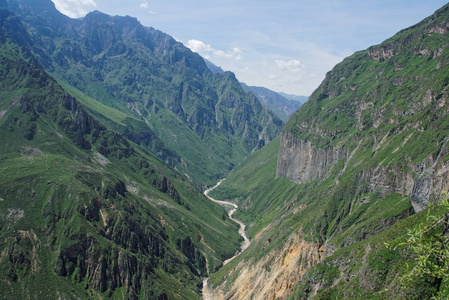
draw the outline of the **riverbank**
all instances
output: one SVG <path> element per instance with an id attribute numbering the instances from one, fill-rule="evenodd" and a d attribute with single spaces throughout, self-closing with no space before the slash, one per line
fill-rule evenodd
<path id="1" fill-rule="evenodd" d="M 222 179 L 214 186 L 204 191 L 204 195 L 210 200 L 224 206 L 230 206 L 233 208 L 228 211 L 228 215 L 231 220 L 237 223 L 240 227 L 238 232 L 244 240 L 242 243 L 240 251 L 237 254 L 223 262 L 223 265 L 225 265 L 241 254 L 244 250 L 248 248 L 251 242 L 250 241 L 246 234 L 245 228 L 245 224 L 239 220 L 233 218 L 234 212 L 238 209 L 238 205 L 234 203 L 215 199 L 210 196 L 209 197 L 209 193 L 220 185 L 225 179 Z M 212 300 L 213 296 L 208 286 L 208 278 L 203 279 L 203 300 Z"/>

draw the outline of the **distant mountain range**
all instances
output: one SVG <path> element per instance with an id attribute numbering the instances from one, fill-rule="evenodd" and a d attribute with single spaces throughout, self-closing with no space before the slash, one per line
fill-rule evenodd
<path id="1" fill-rule="evenodd" d="M 188 175 L 196 184 L 211 184 L 220 178 L 248 154 L 269 142 L 281 131 L 282 123 L 276 116 L 259 104 L 254 96 L 243 91 L 234 75 L 228 72 L 213 75 L 202 58 L 169 36 L 155 29 L 142 26 L 134 17 L 112 17 L 97 11 L 90 13 L 81 19 L 71 19 L 59 13 L 48 0 L 31 1 L 18 0 L 9 2 L 9 8 L 22 20 L 26 33 L 22 34 L 12 30 L 7 34 L 20 35 L 21 43 L 27 46 L 42 66 L 74 94 L 83 94 L 80 100 L 90 112 L 132 141 L 145 146 L 183 173 Z M 86 97 L 92 99 L 82 101 Z"/>
<path id="2" fill-rule="evenodd" d="M 254 94 L 263 106 L 270 108 L 283 122 L 287 122 L 289 117 L 301 107 L 308 99 L 308 97 L 304 96 L 291 95 L 283 93 L 278 93 L 263 87 L 249 86 L 242 82 L 241 81 L 241 86 L 246 92 L 250 92 Z M 222 69 L 211 62 L 205 58 L 206 66 L 214 73 L 220 74 L 224 72 Z"/>
<path id="3" fill-rule="evenodd" d="M 297 101 L 303 104 L 310 98 L 307 96 L 301 96 L 279 92 L 280 95 L 290 100 Z"/>
<path id="4" fill-rule="evenodd" d="M 248 86 L 242 82 L 241 84 L 243 89 L 248 92 L 251 92 L 258 98 L 262 105 L 269 107 L 279 118 L 285 122 L 287 122 L 290 116 L 298 110 L 301 106 L 301 105 L 307 101 L 308 97 L 303 96 L 299 96 L 289 95 L 286 97 L 281 94 L 268 89 L 263 87 Z"/>

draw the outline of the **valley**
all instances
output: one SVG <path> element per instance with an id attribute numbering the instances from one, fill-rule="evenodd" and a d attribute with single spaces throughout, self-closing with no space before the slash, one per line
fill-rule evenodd
<path id="1" fill-rule="evenodd" d="M 296 97 L 241 83 L 232 72 L 222 70 L 162 31 L 142 25 L 135 17 L 110 16 L 96 10 L 77 20 L 60 13 L 51 0 L 0 0 L 0 205 L 0 294 L 3 299 L 265 299 L 425 299 L 449 297 L 449 252 L 447 195 L 441 192 L 449 190 L 449 5 L 379 44 L 351 54 L 331 69 L 310 97 Z M 285 97 L 305 99 L 303 104 Z"/>
<path id="2" fill-rule="evenodd" d="M 226 201 L 217 200 L 209 196 L 209 193 L 219 186 L 225 179 L 222 179 L 214 186 L 204 191 L 204 195 L 210 200 L 223 206 L 228 207 L 233 207 L 228 210 L 228 215 L 230 219 L 238 224 L 239 228 L 238 232 L 243 239 L 243 241 L 239 252 L 230 258 L 226 259 L 223 263 L 223 266 L 230 262 L 250 246 L 250 241 L 246 234 L 245 229 L 245 224 L 237 219 L 233 218 L 233 215 L 239 207 L 234 203 Z M 208 287 L 208 278 L 203 280 L 203 291 L 202 289 L 203 296 L 203 300 L 215 299 Z"/>
<path id="3" fill-rule="evenodd" d="M 239 253 L 228 259 L 223 262 L 223 265 L 225 265 L 240 254 L 242 252 L 249 247 L 250 243 L 250 241 L 246 234 L 245 228 L 245 224 L 232 216 L 237 211 L 238 207 L 236 204 L 228 201 L 217 200 L 208 195 L 210 194 L 209 193 L 219 186 L 225 179 L 221 179 L 215 186 L 204 191 L 204 195 L 210 200 L 223 206 L 227 207 L 231 207 L 233 208 L 228 210 L 228 215 L 231 220 L 235 222 L 239 225 L 239 229 L 238 232 L 243 239 L 243 241 Z"/>

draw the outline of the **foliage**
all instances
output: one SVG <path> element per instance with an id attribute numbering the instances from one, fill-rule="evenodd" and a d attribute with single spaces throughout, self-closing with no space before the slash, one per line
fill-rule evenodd
<path id="1" fill-rule="evenodd" d="M 110 129 L 152 152 L 169 165 L 184 174 L 200 188 L 213 184 L 226 174 L 246 156 L 274 138 L 280 131 L 283 124 L 272 112 L 264 108 L 252 94 L 244 92 L 235 76 L 229 72 L 214 74 L 210 72 L 202 58 L 171 37 L 155 29 L 142 26 L 134 17 L 112 17 L 97 11 L 88 14 L 85 18 L 74 20 L 62 17 L 57 10 L 21 9 L 11 5 L 27 33 L 22 39 L 27 47 L 45 69 L 51 74 L 95 116 Z M 14 35 L 9 26 L 4 26 L 7 35 Z M 54 23 L 55 18 L 63 24 Z M 5 23 L 11 22 L 9 17 Z"/>
<path id="2" fill-rule="evenodd" d="M 447 299 L 449 296 L 449 199 L 444 191 L 445 198 L 438 204 L 428 209 L 424 222 L 419 224 L 413 228 L 408 230 L 408 237 L 405 242 L 393 243 L 386 243 L 387 248 L 391 249 L 406 248 L 410 250 L 415 257 L 413 264 L 407 264 L 407 273 L 401 276 L 399 280 L 402 286 L 407 287 L 409 283 L 413 283 L 416 278 L 429 277 L 433 278 L 435 282 L 437 292 L 435 299 Z"/>
<path id="3" fill-rule="evenodd" d="M 73 298 L 86 299 L 96 297 L 122 299 L 167 297 L 171 299 L 198 299 L 203 276 L 220 266 L 224 258 L 231 256 L 239 248 L 240 240 L 235 223 L 224 216 L 226 210 L 210 201 L 182 175 L 168 167 L 146 148 L 139 146 L 97 120 L 73 97 L 39 66 L 27 50 L 3 35 L 0 41 L 0 140 L 0 238 L 2 242 L 0 257 L 0 293 L 4 299 L 41 298 Z"/>

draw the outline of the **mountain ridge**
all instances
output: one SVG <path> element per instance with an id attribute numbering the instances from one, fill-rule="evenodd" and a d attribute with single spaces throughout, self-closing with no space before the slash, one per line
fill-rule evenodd
<path id="1" fill-rule="evenodd" d="M 210 72 L 202 58 L 169 36 L 155 29 L 142 26 L 135 18 L 111 16 L 98 12 L 89 13 L 83 19 L 71 19 L 55 30 L 51 23 L 46 23 L 44 16 L 25 13 L 16 8 L 16 13 L 22 17 L 30 32 L 37 32 L 39 36 L 35 35 L 32 50 L 44 68 L 62 80 L 72 85 L 89 97 L 94 98 L 104 104 L 129 115 L 135 124 L 128 128 L 144 128 L 159 138 L 169 148 L 183 158 L 183 163 L 173 158 L 174 166 L 190 176 L 198 184 L 202 183 L 211 184 L 226 173 L 246 155 L 272 139 L 280 131 L 282 124 L 271 112 L 265 110 L 240 88 L 235 77 L 224 74 L 214 74 Z M 166 128 L 177 122 L 179 134 L 190 137 L 184 140 L 182 148 L 172 141 L 174 136 Z M 111 126 L 118 128 L 113 119 L 104 116 Z M 137 132 L 120 132 L 129 137 L 137 136 Z M 197 165 L 204 165 L 203 170 L 198 170 Z M 207 163 L 202 162 L 201 156 L 207 159 Z M 223 83 L 228 84 L 227 88 L 223 90 Z"/>
<path id="2" fill-rule="evenodd" d="M 279 93 L 273 91 L 263 87 L 249 86 L 243 83 L 241 83 L 244 90 L 248 92 L 253 92 L 260 101 L 262 105 L 270 107 L 270 108 L 283 122 L 287 122 L 289 117 L 296 111 L 301 107 L 302 103 L 294 100 L 288 99 Z M 300 95 L 296 97 L 301 97 Z"/>
<path id="3" fill-rule="evenodd" d="M 448 87 L 449 49 L 448 41 L 449 5 L 445 5 L 433 15 L 413 26 L 401 31 L 383 43 L 355 53 L 334 67 L 304 105 L 288 121 L 278 140 L 248 157 L 211 195 L 216 198 L 237 198 L 240 209 L 236 217 L 248 224 L 247 231 L 252 243 L 246 252 L 212 276 L 209 283 L 217 297 L 239 299 L 250 293 L 254 298 L 309 299 L 335 299 L 357 298 L 380 299 L 410 299 L 429 298 L 447 290 L 444 280 L 434 276 L 410 277 L 410 284 L 399 285 L 396 278 L 408 275 L 418 258 L 409 248 L 389 248 L 384 245 L 406 242 L 410 231 L 418 230 L 425 222 L 426 214 L 433 213 L 443 219 L 448 210 L 436 211 L 428 206 L 442 200 L 441 191 L 448 188 L 448 165 L 449 149 L 447 145 L 449 133 Z M 443 222 L 437 231 L 447 233 L 447 223 Z"/>
<path id="4" fill-rule="evenodd" d="M 1 168 L 0 206 L 2 213 L 0 220 L 0 235 L 3 240 L 0 269 L 4 275 L 0 284 L 1 295 L 11 299 L 18 299 L 32 296 L 40 298 L 90 298 L 94 297 L 119 298 L 200 299 L 202 277 L 219 266 L 239 249 L 240 238 L 235 224 L 227 218 L 225 210 L 211 202 L 182 175 L 169 168 L 150 151 L 130 141 L 94 118 L 75 98 L 69 94 L 42 68 L 25 43 L 17 44 L 14 40 L 25 41 L 16 33 L 25 32 L 12 12 L 0 9 L 1 36 L 0 41 L 0 110 Z M 11 25 L 17 31 L 11 36 L 7 36 Z"/>

